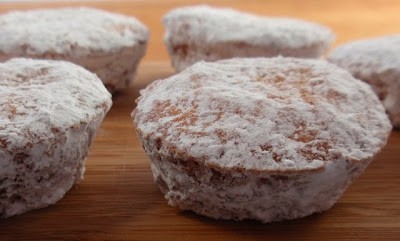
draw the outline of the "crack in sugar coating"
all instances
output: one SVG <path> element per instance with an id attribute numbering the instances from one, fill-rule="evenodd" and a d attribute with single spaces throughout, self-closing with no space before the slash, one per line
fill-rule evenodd
<path id="1" fill-rule="evenodd" d="M 290 58 L 274 58 L 270 59 L 257 58 L 253 59 L 235 59 L 210 63 L 201 62 L 172 77 L 155 82 L 142 92 L 133 116 L 139 132 L 144 142 L 157 143 L 160 154 L 192 158 L 215 168 L 229 168 L 264 171 L 287 171 L 316 170 L 324 167 L 324 162 L 340 159 L 357 160 L 370 159 L 385 143 L 390 127 L 382 106 L 371 90 L 369 86 L 353 78 L 350 74 L 324 61 L 310 60 L 298 60 Z"/>

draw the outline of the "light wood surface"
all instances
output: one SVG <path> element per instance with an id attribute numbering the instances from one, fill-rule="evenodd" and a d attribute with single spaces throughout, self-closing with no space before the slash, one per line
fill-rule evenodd
<path id="1" fill-rule="evenodd" d="M 152 35 L 147 54 L 139 69 L 138 77 L 133 88 L 122 92 L 114 98 L 114 105 L 99 131 L 88 158 L 85 180 L 74 188 L 56 205 L 0 221 L 0 240 L 329 240 L 400 240 L 400 131 L 393 132 L 386 147 L 366 171 L 348 190 L 336 205 L 329 211 L 298 220 L 267 224 L 250 221 L 243 222 L 217 221 L 201 217 L 189 212 L 182 212 L 167 205 L 163 197 L 154 184 L 151 175 L 149 161 L 142 150 L 130 117 L 138 91 L 153 80 L 166 77 L 172 74 L 167 54 L 162 43 L 163 28 L 161 24 L 161 16 L 171 8 L 190 2 L 194 3 L 200 1 L 158 0 L 147 1 L 109 1 L 70 3 L 0 3 L 0 12 L 16 9 L 25 9 L 50 6 L 55 7 L 70 5 L 87 5 L 136 16 L 149 26 Z M 397 32 L 400 25 L 400 1 L 342 0 L 319 1 L 315 0 L 291 1 L 287 0 L 273 1 L 252 0 L 240 1 L 201 1 L 220 6 L 229 6 L 255 13 L 282 16 L 293 16 L 320 22 L 329 26 L 337 33 L 337 43 L 364 37 L 375 36 Z"/>

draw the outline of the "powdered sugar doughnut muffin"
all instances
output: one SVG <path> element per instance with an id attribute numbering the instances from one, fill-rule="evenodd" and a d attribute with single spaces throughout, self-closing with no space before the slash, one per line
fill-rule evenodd
<path id="1" fill-rule="evenodd" d="M 370 39 L 360 40 L 344 44 L 335 49 L 329 57 L 330 61 L 347 70 L 355 77 L 371 85 L 371 86 L 382 102 L 394 127 L 400 128 L 400 34 Z"/>
<path id="2" fill-rule="evenodd" d="M 155 181 L 171 205 L 217 219 L 254 219 L 267 222 L 298 218 L 329 209 L 340 197 L 353 180 L 363 171 L 385 144 L 391 129 L 390 123 L 381 104 L 368 85 L 354 78 L 347 72 L 324 61 L 277 57 L 277 58 L 232 59 L 215 62 L 201 62 L 172 77 L 154 82 L 142 91 L 132 116 L 145 151 L 149 157 Z"/>
<path id="3" fill-rule="evenodd" d="M 21 58 L 8 61 L 0 64 L 0 211 L 0 217 L 4 218 L 19 214 L 34 209 L 45 207 L 55 203 L 76 183 L 82 180 L 85 168 L 84 161 L 94 137 L 105 115 L 112 105 L 111 96 L 97 77 L 81 67 L 67 62 L 59 61 L 35 60 Z"/>
<path id="4" fill-rule="evenodd" d="M 63 8 L 59 9 L 43 9 L 11 12 L 0 15 L 0 62 L 15 57 L 21 57 L 65 60 L 78 64 L 97 74 L 111 92 L 127 87 L 131 82 L 140 59 L 144 56 L 149 35 L 148 29 L 134 17 L 130 17 L 90 8 Z"/>
<path id="5" fill-rule="evenodd" d="M 306 58 L 318 58 L 325 53 L 333 41 L 334 36 L 331 30 L 318 24 L 302 20 L 286 18 L 263 17 L 249 14 L 226 8 L 218 8 L 206 6 L 192 6 L 174 9 L 164 16 L 164 22 L 166 29 L 164 40 L 172 60 L 172 64 L 178 72 L 200 60 L 211 61 L 236 57 L 270 57 L 279 55 Z"/>

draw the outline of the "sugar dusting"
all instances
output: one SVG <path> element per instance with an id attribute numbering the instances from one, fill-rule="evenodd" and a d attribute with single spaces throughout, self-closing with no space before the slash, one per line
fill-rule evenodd
<path id="1" fill-rule="evenodd" d="M 400 53 L 400 35 L 392 35 L 373 39 L 368 39 L 351 42 L 340 46 L 332 52 L 329 58 L 330 61 L 346 69 L 356 77 L 370 84 L 376 93 L 380 98 L 389 115 L 394 126 L 400 128 Z"/>
<path id="2" fill-rule="evenodd" d="M 155 82 L 142 91 L 133 117 L 141 136 L 155 145 L 164 156 L 178 155 L 196 159 L 214 167 L 265 171 L 289 171 L 312 170 L 323 168 L 327 162 L 338 160 L 358 161 L 371 159 L 386 142 L 391 127 L 381 104 L 368 85 L 354 78 L 348 73 L 324 61 L 276 57 L 278 58 L 233 59 L 213 63 L 201 62 L 172 77 Z"/>

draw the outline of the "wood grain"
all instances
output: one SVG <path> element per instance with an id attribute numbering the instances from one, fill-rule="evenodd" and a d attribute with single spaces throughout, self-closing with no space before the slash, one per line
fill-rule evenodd
<path id="1" fill-rule="evenodd" d="M 167 77 L 173 73 L 162 40 L 163 28 L 160 22 L 161 17 L 167 10 L 191 1 L 174 1 L 152 0 L 148 1 L 114 1 L 84 2 L 84 4 L 122 13 L 138 16 L 152 31 L 152 37 L 145 61 L 141 64 L 135 85 L 114 98 L 114 106 L 107 116 L 99 131 L 87 161 L 85 180 L 74 188 L 56 205 L 0 221 L 0 240 L 330 240 L 400 240 L 400 131 L 393 132 L 387 146 L 367 170 L 348 190 L 340 201 L 330 210 L 324 213 L 297 220 L 264 225 L 254 221 L 238 222 L 212 220 L 198 216 L 190 212 L 182 212 L 167 205 L 163 197 L 154 184 L 151 175 L 149 162 L 143 151 L 134 130 L 130 115 L 139 90 L 155 79 Z M 400 1 L 345 0 L 325 1 L 310 0 L 296 1 L 285 0 L 277 1 L 234 1 L 201 1 L 221 6 L 230 6 L 256 13 L 274 15 L 299 17 L 320 22 L 329 26 L 337 33 L 337 43 L 359 38 L 395 33 L 400 25 Z M 79 5 L 83 3 L 31 3 L 0 3 L 0 12 L 15 9 L 24 9 L 51 6 Z"/>

